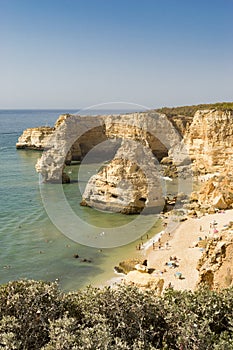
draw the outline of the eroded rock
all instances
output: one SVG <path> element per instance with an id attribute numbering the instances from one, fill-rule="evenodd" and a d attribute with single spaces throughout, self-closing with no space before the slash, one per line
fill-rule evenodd
<path id="1" fill-rule="evenodd" d="M 16 144 L 16 149 L 20 149 L 43 150 L 47 148 L 48 148 L 49 141 L 51 136 L 54 131 L 54 128 L 43 126 L 44 127 L 32 128 L 27 128 L 19 138 L 17 143 Z"/>
<path id="2" fill-rule="evenodd" d="M 123 283 L 127 284 L 128 285 L 133 285 L 141 289 L 146 290 L 154 290 L 159 296 L 162 293 L 164 284 L 164 279 L 157 277 L 155 277 L 147 273 L 136 271 L 130 271 L 125 277 L 123 281 Z"/>
<path id="3" fill-rule="evenodd" d="M 217 290 L 223 288 L 229 287 L 232 283 L 233 275 L 232 267 L 233 255 L 233 226 L 230 222 L 227 228 L 223 230 L 213 237 L 209 237 L 207 244 L 201 258 L 200 259 L 197 266 L 197 270 L 199 271 L 199 276 L 198 285 L 207 284 L 209 288 Z"/>
<path id="4" fill-rule="evenodd" d="M 212 110 L 198 110 L 195 114 L 192 122 L 184 136 L 184 142 L 188 149 L 189 156 L 193 162 L 193 168 L 196 172 L 203 173 L 213 173 L 217 171 L 224 171 L 226 164 L 233 156 L 233 111 L 223 111 L 214 109 Z"/>
<path id="5" fill-rule="evenodd" d="M 159 213 L 163 209 L 165 202 L 163 198 L 163 194 L 160 179 L 159 165 L 155 163 L 154 158 L 149 148 L 141 145 L 134 141 L 128 140 L 124 140 L 121 146 L 118 150 L 114 159 L 99 172 L 90 179 L 83 195 L 81 205 L 85 205 L 99 209 L 127 214 L 132 214 L 141 213 L 145 208 L 147 212 L 155 212 Z"/>

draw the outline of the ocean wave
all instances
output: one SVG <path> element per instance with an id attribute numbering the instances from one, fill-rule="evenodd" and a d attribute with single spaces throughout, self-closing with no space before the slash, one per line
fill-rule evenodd
<path id="1" fill-rule="evenodd" d="M 0 132 L 0 134 L 5 135 L 16 135 L 16 134 L 20 135 L 20 132 L 19 131 L 15 131 L 13 132 Z"/>

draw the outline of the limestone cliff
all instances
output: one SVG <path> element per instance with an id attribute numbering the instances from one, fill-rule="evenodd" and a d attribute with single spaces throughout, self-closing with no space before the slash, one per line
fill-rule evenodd
<path id="1" fill-rule="evenodd" d="M 232 265 L 233 257 L 233 222 L 230 222 L 227 228 L 219 233 L 213 237 L 208 238 L 206 248 L 198 264 L 197 268 L 199 272 L 199 278 L 198 285 L 205 283 L 212 289 L 218 290 L 219 289 L 228 287 L 232 285 L 233 277 L 233 269 Z"/>
<path id="2" fill-rule="evenodd" d="M 159 161 L 173 147 L 177 145 L 181 139 L 176 130 L 164 115 L 160 115 L 154 112 L 145 112 L 120 115 L 114 115 L 93 117 L 87 116 L 82 117 L 69 115 L 62 116 L 56 125 L 55 131 L 50 142 L 51 146 L 42 156 L 35 167 L 41 175 L 44 182 L 69 182 L 69 178 L 64 172 L 64 165 L 87 154 L 91 148 L 98 144 L 95 149 L 93 162 L 100 158 L 111 161 L 89 180 L 81 204 L 103 210 L 130 214 L 139 213 L 145 209 L 148 212 L 158 212 L 163 209 L 164 201 L 162 197 L 162 189 L 159 171 Z M 117 138 L 118 142 L 111 150 L 112 145 Z M 107 143 L 107 139 L 112 141 Z"/>
<path id="3" fill-rule="evenodd" d="M 118 150 L 113 160 L 99 172 L 91 178 L 87 185 L 83 196 L 82 205 L 87 205 L 102 210 L 130 214 L 141 213 L 145 208 L 147 212 L 160 212 L 164 206 L 164 200 L 159 175 L 159 169 L 154 162 L 154 158 L 149 147 L 144 147 L 136 142 L 131 140 L 124 140 L 121 146 Z"/>
<path id="4" fill-rule="evenodd" d="M 82 159 L 88 152 L 91 148 L 98 144 L 103 144 L 102 150 L 99 146 L 99 153 L 108 152 L 108 148 L 103 142 L 108 139 L 129 140 L 133 140 L 146 147 L 151 148 L 152 152 L 158 160 L 167 154 L 168 150 L 178 144 L 181 139 L 176 130 L 168 120 L 165 115 L 160 115 L 154 112 L 146 112 L 142 113 L 135 113 L 118 115 L 98 116 L 94 117 L 88 116 L 80 116 L 70 115 L 62 116 L 56 126 L 51 142 L 51 148 L 44 154 L 37 164 L 36 168 L 42 175 L 44 182 L 56 182 L 61 180 L 62 168 L 65 162 L 69 162 L 73 159 Z"/>
<path id="5" fill-rule="evenodd" d="M 198 199 L 199 203 L 204 204 L 208 204 L 218 209 L 225 209 L 229 208 L 229 209 L 233 207 L 233 177 L 231 177 L 227 174 L 222 174 L 222 175 L 214 177 L 215 178 L 210 179 L 205 183 L 204 183 L 199 192 Z"/>
<path id="6" fill-rule="evenodd" d="M 96 145 L 110 138 L 124 138 L 136 140 L 148 144 L 154 154 L 159 161 L 169 154 L 171 158 L 176 157 L 182 149 L 180 143 L 178 148 L 174 148 L 172 144 L 168 143 L 164 134 L 169 133 L 172 140 L 174 137 L 171 126 L 168 127 L 168 122 L 183 138 L 183 143 L 187 148 L 190 157 L 193 162 L 193 170 L 198 173 L 212 173 L 218 171 L 222 171 L 225 167 L 227 161 L 233 163 L 233 110 L 223 110 L 219 109 L 197 110 L 194 116 L 176 115 L 170 115 L 160 118 L 160 122 L 155 125 L 158 130 L 155 132 L 153 124 L 145 120 L 148 117 L 153 117 L 160 115 L 154 111 L 150 111 L 141 113 L 132 113 L 116 116 L 106 116 L 88 117 L 98 120 L 98 127 L 89 127 L 87 131 L 77 136 L 69 150 L 67 161 L 78 160 L 82 160 L 89 151 Z M 54 128 L 44 127 L 27 129 L 21 136 L 16 146 L 17 148 L 44 149 L 50 135 L 58 130 L 63 130 L 62 124 L 68 124 L 68 119 L 76 120 L 75 131 L 78 127 L 77 125 L 80 121 L 81 117 L 66 114 L 60 116 L 55 124 Z M 63 142 L 61 133 L 58 131 L 61 142 Z M 59 140 L 55 135 L 54 141 Z M 73 131 L 69 130 L 72 137 Z M 68 137 L 66 132 L 63 137 Z"/>
<path id="7" fill-rule="evenodd" d="M 101 141 L 105 140 L 106 138 L 103 132 L 103 124 L 101 118 L 94 118 L 90 116 L 84 117 L 66 114 L 60 117 L 55 125 L 55 129 L 50 139 L 50 146 L 48 150 L 42 154 L 42 156 L 38 161 L 36 165 L 36 169 L 42 176 L 43 181 L 54 183 L 63 181 L 64 182 L 69 182 L 69 178 L 68 175 L 64 175 L 64 170 L 65 164 L 69 164 L 73 159 L 78 160 L 82 158 L 89 150 Z M 89 141 L 83 144 L 79 141 L 85 140 L 85 137 Z"/>
<path id="8" fill-rule="evenodd" d="M 19 138 L 17 143 L 16 144 L 16 148 L 19 149 L 26 149 L 41 150 L 45 149 L 48 145 L 49 140 L 51 136 L 54 131 L 54 128 L 43 126 L 45 127 L 30 128 L 26 129 L 23 133 Z"/>
<path id="9" fill-rule="evenodd" d="M 226 163 L 233 159 L 233 111 L 223 111 L 214 109 L 212 110 L 205 110 L 197 111 L 195 114 L 192 122 L 184 136 L 184 142 L 188 149 L 189 155 L 193 163 L 193 169 L 198 172 L 203 173 L 212 173 L 218 171 L 222 171 L 226 168 Z"/>
<path id="10" fill-rule="evenodd" d="M 158 171 L 151 171 L 154 175 L 154 181 L 146 168 L 142 169 L 138 163 L 136 146 L 130 150 L 129 141 L 136 143 L 145 150 L 142 152 L 147 168 L 153 169 L 155 158 L 162 166 L 164 173 L 169 176 L 181 176 L 190 170 L 190 159 L 195 173 L 200 174 L 220 172 L 233 167 L 233 111 L 216 109 L 197 110 L 194 115 L 168 115 L 160 114 L 155 111 L 150 111 L 117 115 L 81 116 L 67 114 L 61 115 L 53 128 L 41 128 L 27 129 L 19 139 L 16 148 L 48 149 L 37 163 L 36 169 L 42 176 L 43 182 L 69 182 L 69 178 L 65 171 L 65 166 L 73 161 L 82 161 L 90 152 L 88 151 L 95 149 L 93 162 L 99 158 L 110 162 L 90 180 L 83 198 L 83 204 L 100 208 L 106 204 L 110 210 L 124 212 L 140 212 L 145 207 L 145 203 L 149 204 L 149 193 L 153 193 L 148 186 L 148 180 L 158 192 L 157 198 L 161 198 L 158 183 Z M 217 180 L 211 184 L 208 182 L 202 192 L 198 193 L 198 199 L 200 205 L 210 204 L 217 208 L 223 208 L 231 206 L 232 184 Z M 132 181 L 131 194 L 118 185 Z M 111 145 L 108 140 L 112 140 Z"/>

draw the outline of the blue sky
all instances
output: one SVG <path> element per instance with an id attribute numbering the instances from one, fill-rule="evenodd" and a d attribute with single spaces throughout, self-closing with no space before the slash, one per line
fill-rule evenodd
<path id="1" fill-rule="evenodd" d="M 232 101 L 233 55 L 233 1 L 229 0 L 108 0 L 0 0 L 0 108 L 76 108 L 112 101 L 122 101 L 140 104 L 149 107 L 171 106 L 222 101 Z"/>

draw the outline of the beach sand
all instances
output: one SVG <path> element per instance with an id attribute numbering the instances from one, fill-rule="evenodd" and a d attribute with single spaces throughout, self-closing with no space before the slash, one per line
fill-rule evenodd
<path id="1" fill-rule="evenodd" d="M 183 222 L 169 235 L 166 231 L 161 235 L 160 242 L 161 247 L 159 249 L 159 242 L 154 243 L 154 250 L 150 243 L 144 251 L 144 255 L 148 262 L 148 266 L 151 268 L 155 268 L 153 275 L 161 276 L 164 280 L 164 288 L 168 287 L 169 283 L 177 290 L 194 290 L 198 279 L 198 272 L 196 268 L 198 261 L 202 254 L 203 250 L 199 247 L 195 247 L 200 238 L 205 239 L 205 237 L 214 236 L 213 228 L 210 228 L 210 224 L 215 220 L 217 224 L 215 227 L 220 230 L 233 219 L 233 210 L 228 210 L 223 213 L 219 213 L 206 215 L 200 218 L 189 218 Z M 178 267 L 174 268 L 167 266 L 166 263 L 170 261 L 170 257 L 174 257 L 175 255 L 177 258 Z M 175 276 L 176 272 L 182 273 L 182 278 L 180 279 Z"/>

